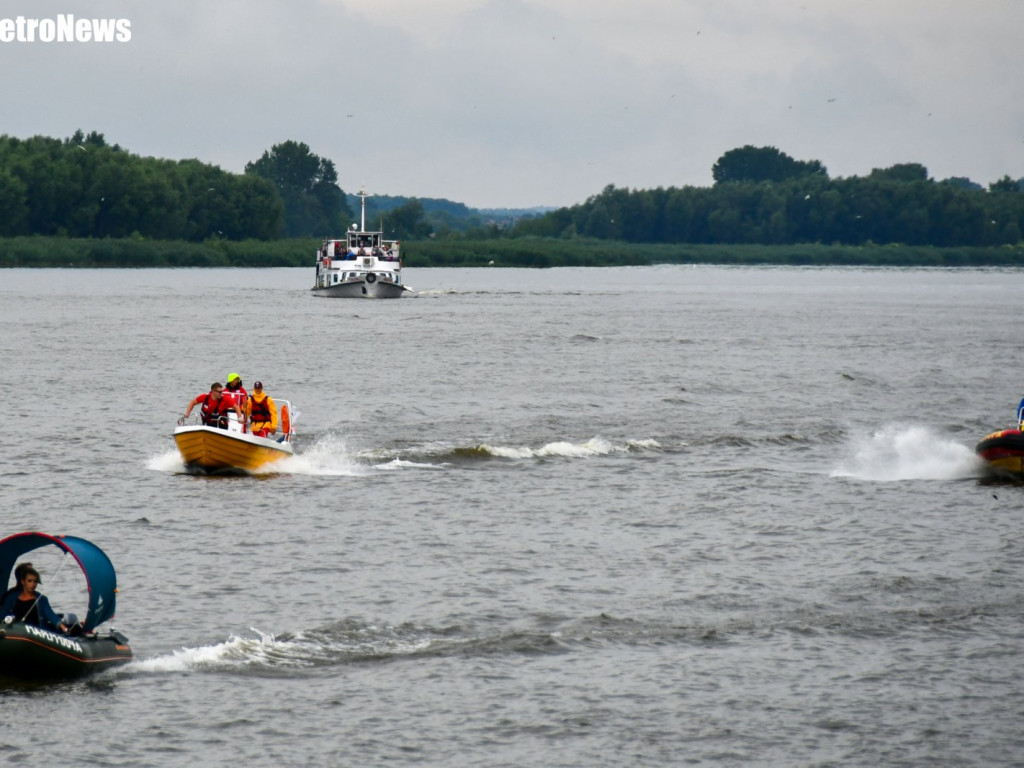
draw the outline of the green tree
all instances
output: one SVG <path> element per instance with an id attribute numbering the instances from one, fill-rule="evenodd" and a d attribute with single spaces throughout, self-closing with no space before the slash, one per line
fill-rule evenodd
<path id="1" fill-rule="evenodd" d="M 245 165 L 245 173 L 262 177 L 270 181 L 278 191 L 284 203 L 286 235 L 290 237 L 313 237 L 344 231 L 352 216 L 344 194 L 337 184 L 338 175 L 333 162 L 313 154 L 307 144 L 290 140 L 273 146 L 256 161 Z"/>
<path id="2" fill-rule="evenodd" d="M 425 221 L 424 205 L 414 197 L 403 204 L 390 210 L 382 216 L 382 228 L 387 237 L 399 239 L 415 239 L 428 236 L 431 231 L 430 225 Z"/>
<path id="3" fill-rule="evenodd" d="M 26 204 L 26 188 L 22 180 L 0 166 L 0 211 L 4 212 L 0 220 L 0 235 L 9 237 L 14 235 L 23 234 L 27 231 L 28 213 L 28 208 Z"/>
<path id="4" fill-rule="evenodd" d="M 716 184 L 731 182 L 758 182 L 767 181 L 778 182 L 788 179 L 814 175 L 827 177 L 827 169 L 818 161 L 798 161 L 774 147 L 755 147 L 750 144 L 740 148 L 731 150 L 723 154 L 713 166 L 712 174 Z"/>
<path id="5" fill-rule="evenodd" d="M 873 169 L 869 177 L 873 180 L 880 181 L 908 182 L 923 181 L 928 181 L 928 175 L 926 167 L 918 163 L 903 163 L 894 165 L 884 169 Z"/>
<path id="6" fill-rule="evenodd" d="M 992 192 L 1001 192 L 1016 193 L 1021 191 L 1021 183 L 1012 179 L 1009 175 L 1004 175 L 1002 178 L 990 184 L 988 189 Z"/>
<path id="7" fill-rule="evenodd" d="M 202 240 L 209 237 L 266 239 L 279 237 L 283 231 L 283 207 L 274 186 L 264 179 L 231 174 L 196 160 L 181 162 L 139 157 L 108 143 L 97 131 L 86 134 L 79 130 L 63 141 L 39 136 L 24 140 L 0 135 L 0 232 L 67 237 L 127 238 L 137 234 L 145 238 Z"/>

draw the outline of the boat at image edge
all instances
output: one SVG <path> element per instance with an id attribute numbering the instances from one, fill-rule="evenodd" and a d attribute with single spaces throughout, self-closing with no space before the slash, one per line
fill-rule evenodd
<path id="1" fill-rule="evenodd" d="M 990 434 L 981 439 L 975 447 L 975 451 L 981 458 L 985 460 L 994 474 L 1019 480 L 1024 480 L 1024 433 L 1018 428 L 997 431 Z"/>
<path id="2" fill-rule="evenodd" d="M 238 422 L 235 413 L 229 413 L 227 429 L 180 421 L 172 434 L 187 471 L 211 474 L 240 474 L 254 472 L 269 464 L 295 454 L 292 442 L 295 433 L 291 417 L 291 403 L 286 400 L 276 400 L 280 415 L 281 430 L 284 435 L 280 438 L 260 437 L 247 432 L 244 424 Z M 190 417 L 193 422 L 200 422 L 197 414 Z"/>
<path id="3" fill-rule="evenodd" d="M 403 285 L 401 276 L 400 243 L 396 240 L 384 240 L 382 231 L 367 231 L 365 220 L 365 203 L 367 195 L 364 187 L 358 195 L 361 199 L 361 222 L 359 228 L 354 224 L 348 230 L 344 241 L 337 239 L 325 239 L 316 254 L 316 280 L 312 290 L 315 296 L 339 298 L 398 298 L 411 289 Z"/>
<path id="4" fill-rule="evenodd" d="M 127 663 L 132 660 L 133 654 L 126 637 L 112 628 L 102 633 L 95 630 L 99 625 L 113 618 L 116 605 L 116 575 L 112 564 L 104 552 L 92 542 L 73 536 L 55 536 L 38 532 L 27 532 L 12 535 L 0 541 L 0 584 L 6 586 L 18 559 L 28 553 L 46 546 L 55 546 L 76 561 L 85 576 L 88 587 L 88 608 L 84 618 L 68 635 L 4 618 L 0 626 L 0 675 L 31 680 L 46 680 L 74 678 Z"/>

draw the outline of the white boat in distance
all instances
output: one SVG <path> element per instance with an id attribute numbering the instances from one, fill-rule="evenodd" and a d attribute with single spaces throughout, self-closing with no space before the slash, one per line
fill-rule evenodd
<path id="1" fill-rule="evenodd" d="M 359 229 L 354 223 L 346 233 L 346 240 L 325 239 L 316 254 L 316 281 L 312 291 L 318 296 L 341 298 L 399 298 L 407 291 L 412 290 L 401 284 L 400 242 L 396 240 L 384 240 L 382 231 L 367 231 L 365 220 L 365 202 L 367 195 L 364 187 L 358 195 L 361 199 L 361 223 Z"/>

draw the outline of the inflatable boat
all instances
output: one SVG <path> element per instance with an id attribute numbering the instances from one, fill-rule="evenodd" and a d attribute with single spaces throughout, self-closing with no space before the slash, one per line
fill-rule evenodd
<path id="1" fill-rule="evenodd" d="M 20 622 L 5 621 L 0 628 L 0 673 L 10 677 L 41 679 L 73 678 L 125 663 L 132 659 L 132 652 L 126 637 L 114 630 L 102 634 L 95 632 L 84 633 L 78 636 L 65 635 Z"/>
<path id="2" fill-rule="evenodd" d="M 13 616 L 0 617 L 0 675 L 28 679 L 48 679 L 73 678 L 129 662 L 132 658 L 132 652 L 126 637 L 115 630 L 96 631 L 98 626 L 113 618 L 116 604 L 116 576 L 112 563 L 101 549 L 87 540 L 72 536 L 57 536 L 36 532 L 25 532 L 0 540 L 0 584 L 7 585 L 16 563 L 23 555 L 46 546 L 55 546 L 76 562 L 84 574 L 88 588 L 88 604 L 84 620 L 72 621 L 67 635 L 15 620 Z"/>
<path id="3" fill-rule="evenodd" d="M 1015 479 L 1024 480 L 1024 433 L 1019 429 L 1005 429 L 990 434 L 981 439 L 976 446 L 975 450 L 978 455 L 986 461 L 994 474 Z"/>

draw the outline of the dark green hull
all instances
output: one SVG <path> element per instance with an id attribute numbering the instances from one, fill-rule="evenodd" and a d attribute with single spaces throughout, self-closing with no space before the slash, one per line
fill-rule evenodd
<path id="1" fill-rule="evenodd" d="M 0 626 L 0 675 L 25 679 L 62 679 L 78 677 L 129 662 L 133 657 L 126 637 L 113 631 L 106 635 L 85 635 L 77 637 L 66 636 L 21 623 Z"/>

